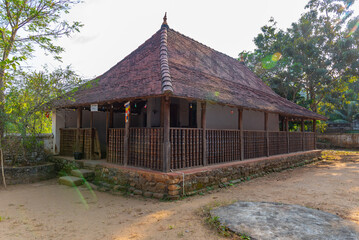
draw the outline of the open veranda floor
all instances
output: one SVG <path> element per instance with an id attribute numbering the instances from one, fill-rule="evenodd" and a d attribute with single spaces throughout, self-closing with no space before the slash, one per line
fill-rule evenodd
<path id="1" fill-rule="evenodd" d="M 52 180 L 28 185 L 9 186 L 7 190 L 0 188 L 0 239 L 182 239 L 223 239 L 216 232 L 208 227 L 200 213 L 201 207 L 217 202 L 222 204 L 240 200 L 245 201 L 258 201 L 279 202 L 300 205 L 329 212 L 351 221 L 359 227 L 359 152 L 345 151 L 323 151 L 324 161 L 302 167 L 271 174 L 224 189 L 219 189 L 209 194 L 195 196 L 174 202 L 161 202 L 157 200 L 133 197 L 115 196 L 110 194 L 95 191 L 94 195 L 89 191 L 82 188 L 76 189 L 57 184 L 56 180 Z"/>

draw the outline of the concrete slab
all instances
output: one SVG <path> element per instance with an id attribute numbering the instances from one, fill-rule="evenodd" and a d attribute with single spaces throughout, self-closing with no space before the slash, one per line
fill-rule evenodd
<path id="1" fill-rule="evenodd" d="M 69 186 L 73 187 L 74 186 L 78 186 L 83 184 L 84 182 L 82 178 L 80 178 L 72 176 L 62 176 L 64 177 L 60 177 L 58 181 L 59 183 L 60 184 Z"/>
<path id="2" fill-rule="evenodd" d="M 300 239 L 333 240 L 341 239 L 352 240 L 359 240 L 359 234 L 355 229 L 354 224 L 335 215 L 325 212 L 296 205 L 290 205 L 277 203 L 259 202 L 237 202 L 231 205 L 215 209 L 210 212 L 212 217 L 218 216 L 221 224 L 227 227 L 231 230 L 237 233 L 245 234 L 253 239 L 270 240 L 275 239 L 279 240 Z"/>
<path id="3" fill-rule="evenodd" d="M 95 175 L 94 171 L 86 169 L 75 169 L 71 171 L 71 175 L 77 177 L 81 178 L 85 178 L 86 180 L 93 179 Z"/>

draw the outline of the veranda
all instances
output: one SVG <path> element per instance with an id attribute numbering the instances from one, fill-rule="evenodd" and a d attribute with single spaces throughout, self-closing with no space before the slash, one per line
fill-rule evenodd
<path id="1" fill-rule="evenodd" d="M 316 121 L 299 117 L 246 109 L 216 104 L 210 101 L 203 101 L 165 96 L 159 96 L 146 99 L 128 99 L 122 102 L 113 102 L 97 106 L 100 112 L 90 112 L 90 106 L 82 106 L 75 109 L 65 111 L 64 124 L 60 125 L 57 118 L 59 128 L 60 156 L 73 156 L 73 145 L 79 145 L 85 159 L 100 159 L 105 156 L 108 163 L 163 172 L 167 172 L 229 162 L 244 161 L 250 159 L 310 150 L 316 149 L 315 135 Z M 124 104 L 129 100 L 131 104 L 131 113 L 127 122 L 125 122 L 125 111 Z M 295 123 L 300 127 L 300 131 L 289 131 L 289 122 Z"/>

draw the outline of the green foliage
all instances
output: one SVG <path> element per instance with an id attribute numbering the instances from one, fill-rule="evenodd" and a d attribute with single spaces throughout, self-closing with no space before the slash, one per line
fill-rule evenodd
<path id="1" fill-rule="evenodd" d="M 353 1 L 343 0 L 312 0 L 307 3 L 306 10 L 298 21 L 285 31 L 277 28 L 276 23 L 273 18 L 269 20 L 269 25 L 263 26 L 260 33 L 254 40 L 257 48 L 252 52 L 242 52 L 249 67 L 281 96 L 319 113 L 327 113 L 320 108 L 325 106 L 337 108 L 339 103 L 347 100 L 349 84 L 358 86 L 357 81 L 359 77 L 359 32 L 355 27 L 359 22 L 359 16 L 352 16 L 353 13 L 351 9 Z M 328 102 L 328 96 L 336 96 L 337 102 Z"/>
<path id="2" fill-rule="evenodd" d="M 39 141 L 36 136 L 41 133 L 46 133 L 51 132 L 51 110 L 53 106 L 53 101 L 57 98 L 62 96 L 65 101 L 71 99 L 73 92 L 70 90 L 82 84 L 82 80 L 69 68 L 64 69 L 60 69 L 50 72 L 46 68 L 42 71 L 29 73 L 21 72 L 13 80 L 14 84 L 7 89 L 6 101 L 4 105 L 5 114 L 1 118 L 5 123 L 5 129 L 8 134 L 13 133 L 20 134 L 21 138 L 18 149 L 22 150 L 26 162 L 27 152 L 33 151 L 39 148 Z M 10 145 L 6 148 L 14 147 Z"/>
<path id="3" fill-rule="evenodd" d="M 13 78 L 13 72 L 17 71 L 22 61 L 31 58 L 36 46 L 37 46 L 54 56 L 54 58 L 60 60 L 60 54 L 65 50 L 60 46 L 55 45 L 54 40 L 64 36 L 68 36 L 74 32 L 79 31 L 83 24 L 77 22 L 69 22 L 61 18 L 68 13 L 73 5 L 79 3 L 79 0 L 4 0 L 0 2 L 0 96 L 0 137 L 3 137 L 4 127 L 4 112 L 5 94 L 10 87 L 14 86 Z M 10 91 L 14 91 L 13 87 Z M 17 94 L 12 92 L 12 94 L 19 95 Z"/>

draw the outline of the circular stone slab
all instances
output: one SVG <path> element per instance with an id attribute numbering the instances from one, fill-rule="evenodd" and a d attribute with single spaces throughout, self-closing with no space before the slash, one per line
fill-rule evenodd
<path id="1" fill-rule="evenodd" d="M 297 205 L 292 205 L 276 203 L 260 202 L 237 202 L 231 205 L 215 209 L 210 212 L 212 217 L 218 217 L 221 224 L 229 228 L 230 230 L 239 234 L 245 234 L 253 239 L 258 239 L 262 240 L 271 239 L 276 239 L 280 240 L 289 239 L 297 239 L 336 240 L 340 239 L 353 240 L 359 240 L 359 234 L 354 228 L 354 224 L 335 215 L 321 211 Z"/>

